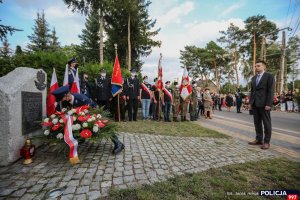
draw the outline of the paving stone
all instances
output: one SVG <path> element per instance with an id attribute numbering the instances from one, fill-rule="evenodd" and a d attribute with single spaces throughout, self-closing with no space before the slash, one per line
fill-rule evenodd
<path id="1" fill-rule="evenodd" d="M 23 188 L 25 189 L 22 189 L 18 190 L 13 193 L 12 194 L 13 197 L 20 197 L 25 193 L 27 189 Z"/>
<path id="2" fill-rule="evenodd" d="M 76 194 L 84 194 L 88 192 L 89 192 L 89 186 L 80 186 L 82 187 L 77 187 L 76 192 Z"/>
<path id="3" fill-rule="evenodd" d="M 76 186 L 70 186 L 66 188 L 63 193 L 65 195 L 70 194 L 74 194 L 76 190 Z"/>
<path id="4" fill-rule="evenodd" d="M 100 198 L 101 197 L 101 193 L 98 191 L 89 191 L 91 192 L 87 193 L 88 199 L 91 200 L 95 200 Z"/>

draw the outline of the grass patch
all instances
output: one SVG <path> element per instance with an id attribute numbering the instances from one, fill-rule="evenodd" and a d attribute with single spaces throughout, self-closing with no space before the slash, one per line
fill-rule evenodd
<path id="1" fill-rule="evenodd" d="M 151 134 L 162 135 L 177 136 L 190 137 L 205 137 L 222 138 L 226 138 L 230 137 L 216 131 L 205 128 L 197 124 L 189 122 L 168 122 L 170 123 L 160 121 L 160 122 L 156 121 L 152 121 L 148 120 L 150 121 L 142 121 L 124 122 L 120 122 L 119 125 L 118 131 L 120 132 L 139 133 Z"/>
<path id="2" fill-rule="evenodd" d="M 300 188 L 300 163 L 282 158 L 273 158 L 256 162 L 250 162 L 242 164 L 237 164 L 215 169 L 211 169 L 205 172 L 200 173 L 183 175 L 168 179 L 167 181 L 156 183 L 152 186 L 148 185 L 133 189 L 117 190 L 112 190 L 108 199 L 136 200 L 137 199 L 143 200 L 170 199 L 231 199 L 252 199 L 250 200 L 265 199 L 255 195 L 242 195 L 243 192 L 244 194 L 257 192 L 260 190 L 274 190 L 279 189 L 294 190 Z M 286 199 L 286 197 L 281 198 L 272 196 L 267 199 Z M 230 192 L 236 195 L 226 195 Z"/>

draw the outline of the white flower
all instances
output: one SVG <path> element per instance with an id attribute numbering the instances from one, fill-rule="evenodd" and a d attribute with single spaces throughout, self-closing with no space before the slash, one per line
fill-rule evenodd
<path id="1" fill-rule="evenodd" d="M 85 115 L 85 113 L 83 112 L 79 112 L 79 115 Z"/>
<path id="2" fill-rule="evenodd" d="M 72 130 L 77 130 L 77 125 L 72 125 Z"/>
<path id="3" fill-rule="evenodd" d="M 77 119 L 77 117 L 75 116 L 73 116 L 73 121 L 76 121 Z"/>
<path id="4" fill-rule="evenodd" d="M 58 123 L 58 119 L 56 118 L 52 120 L 53 124 L 57 124 Z"/>
<path id="5" fill-rule="evenodd" d="M 93 132 L 97 133 L 99 129 L 98 126 L 94 126 L 93 128 Z"/>
<path id="6" fill-rule="evenodd" d="M 77 110 L 73 108 L 72 110 L 74 114 L 76 111 Z"/>
<path id="7" fill-rule="evenodd" d="M 95 121 L 97 119 L 94 117 L 95 116 L 91 117 L 91 121 Z"/>
<path id="8" fill-rule="evenodd" d="M 90 118 L 86 121 L 91 122 L 92 122 L 92 119 Z"/>
<path id="9" fill-rule="evenodd" d="M 56 117 L 56 116 L 57 115 L 53 114 L 50 116 L 52 119 Z"/>
<path id="10" fill-rule="evenodd" d="M 85 122 L 81 125 L 85 128 L 88 127 L 88 123 Z"/>
<path id="11" fill-rule="evenodd" d="M 100 119 L 103 117 L 99 114 L 97 114 L 97 118 Z"/>
<path id="12" fill-rule="evenodd" d="M 46 118 L 45 117 L 44 122 L 48 123 L 46 122 L 49 122 L 49 118 Z"/>
<path id="13" fill-rule="evenodd" d="M 63 119 L 60 119 L 59 121 L 60 123 L 64 123 Z"/>
<path id="14" fill-rule="evenodd" d="M 64 137 L 62 133 L 58 133 L 56 137 L 58 138 L 56 139 L 63 139 Z"/>
<path id="15" fill-rule="evenodd" d="M 73 115 L 73 111 L 71 110 L 69 110 L 68 113 L 68 115 Z"/>
<path id="16" fill-rule="evenodd" d="M 88 114 L 86 113 L 88 113 L 90 112 L 86 109 L 85 108 L 84 113 Z"/>
<path id="17" fill-rule="evenodd" d="M 66 112 L 68 110 L 66 108 L 62 108 L 61 110 L 62 112 Z"/>
<path id="18" fill-rule="evenodd" d="M 80 124 L 76 124 L 77 131 L 78 130 L 82 129 L 81 128 L 81 125 Z"/>
<path id="19" fill-rule="evenodd" d="M 44 136 L 45 134 L 46 136 L 50 134 L 50 131 L 49 130 L 45 130 L 44 132 Z"/>

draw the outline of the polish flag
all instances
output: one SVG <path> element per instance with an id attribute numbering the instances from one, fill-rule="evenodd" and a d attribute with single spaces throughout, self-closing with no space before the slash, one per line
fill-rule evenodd
<path id="1" fill-rule="evenodd" d="M 162 67 L 161 62 L 162 58 L 162 54 L 160 54 L 160 58 L 158 64 L 158 79 L 156 84 L 157 88 L 159 91 L 163 89 L 162 76 L 163 76 L 162 71 Z"/>
<path id="2" fill-rule="evenodd" d="M 49 116 L 55 113 L 56 107 L 56 99 L 54 95 L 52 95 L 52 92 L 58 88 L 59 87 L 58 83 L 55 69 L 53 69 L 52 77 L 47 99 L 47 115 Z"/>
<path id="3" fill-rule="evenodd" d="M 180 87 L 180 95 L 184 101 L 185 100 L 186 100 L 192 92 L 192 89 L 190 85 L 189 79 L 188 72 L 186 68 L 186 66 L 184 66 L 184 70 L 182 78 L 182 81 Z"/>
<path id="4" fill-rule="evenodd" d="M 68 65 L 67 63 L 65 70 L 64 78 L 63 82 L 63 86 L 65 86 L 69 84 L 68 75 Z"/>
<path id="5" fill-rule="evenodd" d="M 80 88 L 79 79 L 78 70 L 77 68 L 75 78 L 70 91 L 72 93 L 80 93 Z"/>

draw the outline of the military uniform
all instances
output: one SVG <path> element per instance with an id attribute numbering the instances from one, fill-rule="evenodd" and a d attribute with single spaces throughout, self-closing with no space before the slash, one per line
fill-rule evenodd
<path id="1" fill-rule="evenodd" d="M 181 121 L 187 121 L 186 116 L 189 102 L 191 101 L 191 95 L 189 95 L 184 101 L 181 96 L 180 101 L 181 118 Z"/>
<path id="2" fill-rule="evenodd" d="M 173 94 L 173 104 L 172 108 L 173 112 L 173 121 L 178 122 L 178 115 L 180 111 L 180 92 L 179 88 L 175 88 Z"/>
<path id="3" fill-rule="evenodd" d="M 196 121 L 197 119 L 197 104 L 198 100 L 197 99 L 197 92 L 196 87 L 193 87 L 191 97 L 190 112 L 190 120 L 192 121 Z"/>
<path id="4" fill-rule="evenodd" d="M 95 80 L 95 96 L 97 103 L 100 107 L 104 106 L 104 109 L 108 110 L 110 108 L 109 103 L 109 99 L 112 97 L 111 92 L 111 82 L 110 78 L 105 77 L 101 76 Z"/>
<path id="5" fill-rule="evenodd" d="M 173 102 L 173 93 L 174 93 L 172 89 L 169 87 L 167 87 L 163 89 L 163 95 L 164 111 L 164 121 L 167 122 L 171 122 L 170 117 L 170 113 Z M 168 84 L 171 82 L 167 81 L 166 84 Z"/>
<path id="6" fill-rule="evenodd" d="M 140 88 L 138 79 L 135 77 L 129 77 L 126 82 L 127 86 L 127 90 L 126 94 L 128 101 L 128 113 L 129 121 L 133 121 L 132 120 L 136 121 L 137 119 L 138 102 L 139 94 L 139 90 Z"/>

